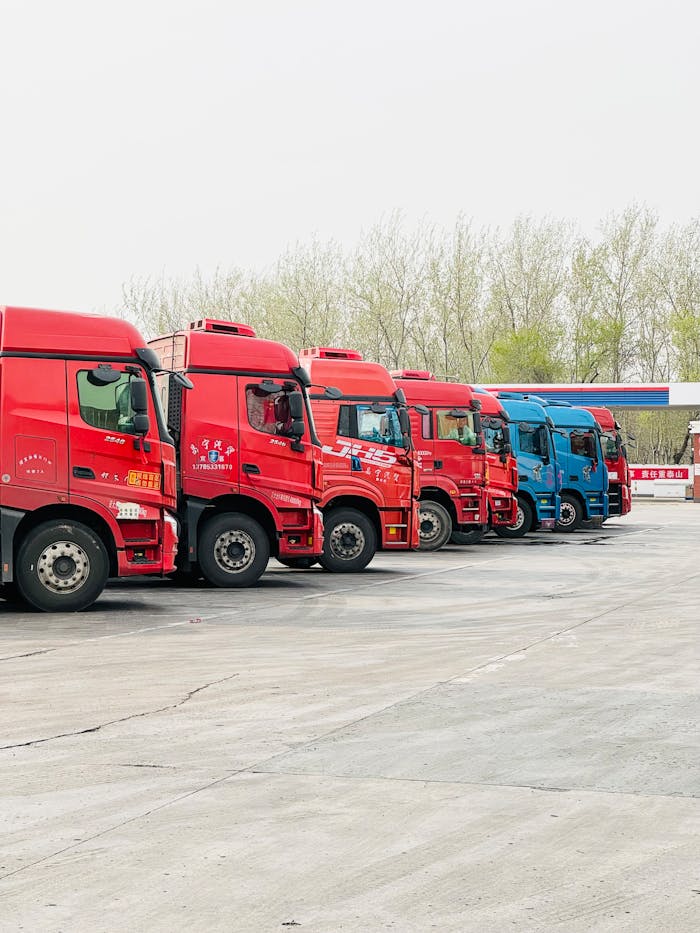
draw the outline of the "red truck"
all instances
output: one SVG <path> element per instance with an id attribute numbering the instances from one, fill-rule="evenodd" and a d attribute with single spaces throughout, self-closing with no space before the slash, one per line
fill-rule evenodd
<path id="1" fill-rule="evenodd" d="M 178 460 L 178 514 L 181 524 L 178 570 L 185 577 L 201 574 L 212 584 L 223 587 L 241 587 L 256 584 L 272 556 L 284 559 L 315 558 L 323 551 L 323 523 L 317 504 L 322 494 L 322 452 L 315 432 L 307 391 L 309 377 L 292 351 L 283 344 L 258 338 L 250 326 L 205 318 L 190 324 L 189 329 L 153 339 L 150 344 L 174 372 L 187 375 L 194 385 L 193 391 L 184 394 L 171 374 L 160 379 L 168 427 L 175 440 Z"/>
<path id="2" fill-rule="evenodd" d="M 311 394 L 314 417 L 323 448 L 323 489 L 320 503 L 325 525 L 324 549 L 319 561 L 325 569 L 336 572 L 355 572 L 367 566 L 377 549 L 405 550 L 418 547 L 418 466 L 411 448 L 409 418 L 404 396 L 384 367 L 376 363 L 365 361 L 357 351 L 337 348 L 314 348 L 300 351 L 300 360 L 308 368 L 313 386 L 333 385 L 342 392 L 342 398 L 330 400 L 313 387 Z"/>
<path id="3" fill-rule="evenodd" d="M 481 425 L 484 437 L 488 466 L 489 526 L 495 528 L 510 526 L 516 522 L 518 513 L 518 502 L 517 498 L 518 482 L 517 461 L 512 449 L 507 414 L 497 397 L 484 389 L 475 385 L 474 389 L 481 403 Z"/>
<path id="4" fill-rule="evenodd" d="M 608 472 L 608 482 L 609 516 L 627 514 L 631 509 L 632 504 L 631 489 L 631 482 L 628 464 L 626 447 L 623 443 L 620 426 L 609 409 L 605 407 L 585 407 L 592 414 L 601 430 L 601 443 L 603 454 Z"/>
<path id="5" fill-rule="evenodd" d="M 411 408 L 411 424 L 416 456 L 420 458 L 420 548 L 426 550 L 438 550 L 455 535 L 476 533 L 480 538 L 488 527 L 489 517 L 488 488 L 488 469 L 479 413 L 482 404 L 470 386 L 436 380 L 432 373 L 422 370 L 401 370 L 392 372 L 397 385 L 401 387 Z"/>
<path id="6" fill-rule="evenodd" d="M 3 594 L 10 595 L 15 587 L 31 606 L 46 611 L 77 611 L 90 607 L 99 596 L 109 576 L 168 573 L 173 571 L 177 544 L 176 499 L 175 452 L 159 405 L 154 376 L 161 364 L 132 324 L 107 317 L 12 307 L 0 308 L 0 542 Z"/>

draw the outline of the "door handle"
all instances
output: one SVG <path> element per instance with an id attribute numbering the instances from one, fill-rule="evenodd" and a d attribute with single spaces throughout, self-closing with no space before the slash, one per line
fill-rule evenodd
<path id="1" fill-rule="evenodd" d="M 95 479 L 95 474 L 93 470 L 89 468 L 84 467 L 75 466 L 72 471 L 74 478 L 91 479 Z"/>
<path id="2" fill-rule="evenodd" d="M 257 465 L 248 463 L 242 464 L 242 469 L 244 473 L 253 474 L 260 474 L 260 469 Z"/>

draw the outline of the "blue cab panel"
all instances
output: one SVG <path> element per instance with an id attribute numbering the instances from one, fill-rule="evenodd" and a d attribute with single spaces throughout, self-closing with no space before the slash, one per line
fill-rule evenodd
<path id="1" fill-rule="evenodd" d="M 518 467 L 518 494 L 519 504 L 525 501 L 532 512 L 534 522 L 533 527 L 553 529 L 560 514 L 560 488 L 561 472 L 557 461 L 553 437 L 545 408 L 537 402 L 512 393 L 499 393 L 498 397 L 508 416 L 510 427 L 510 436 Z"/>

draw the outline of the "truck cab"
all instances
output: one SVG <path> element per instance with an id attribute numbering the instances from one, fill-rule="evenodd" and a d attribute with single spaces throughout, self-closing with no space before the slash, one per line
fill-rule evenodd
<path id="1" fill-rule="evenodd" d="M 300 360 L 308 369 L 312 383 L 311 400 L 314 417 L 323 452 L 323 487 L 320 504 L 324 518 L 324 549 L 319 561 L 326 570 L 337 572 L 356 572 L 367 566 L 377 549 L 404 550 L 418 547 L 418 465 L 412 450 L 409 420 L 405 397 L 383 365 L 363 360 L 361 353 L 350 349 L 318 347 L 300 351 Z M 322 390 L 329 384 L 343 392 L 340 399 L 328 399 Z"/>
<path id="2" fill-rule="evenodd" d="M 248 325 L 203 318 L 190 324 L 189 328 L 149 341 L 171 370 L 189 377 L 195 388 L 183 393 L 171 375 L 160 378 L 160 386 L 170 432 L 175 440 L 178 462 L 178 514 L 182 529 L 177 568 L 184 577 L 202 575 L 216 587 L 245 587 L 256 583 L 268 565 L 269 557 L 315 559 L 323 548 L 322 518 L 317 506 L 322 490 L 322 456 L 308 397 L 309 377 L 292 351 L 281 343 L 259 339 Z"/>
<path id="3" fill-rule="evenodd" d="M 622 438 L 621 429 L 612 412 L 606 407 L 594 407 L 584 406 L 593 415 L 601 430 L 601 441 L 605 462 L 608 472 L 608 483 L 609 515 L 626 515 L 631 509 L 632 504 L 631 489 L 631 482 L 626 448 Z"/>
<path id="4" fill-rule="evenodd" d="M 177 543 L 175 453 L 158 400 L 154 378 L 161 364 L 135 327 L 125 321 L 102 316 L 12 307 L 0 308 L 0 544 L 3 592 L 17 588 L 21 596 L 35 608 L 48 611 L 77 611 L 89 607 L 100 595 L 108 577 L 168 573 L 173 570 Z"/>
<path id="5" fill-rule="evenodd" d="M 561 479 L 551 429 L 551 420 L 542 406 L 534 401 L 516 393 L 498 392 L 498 398 L 507 415 L 510 429 L 510 439 L 517 462 L 518 476 L 518 511 L 515 523 L 495 529 L 499 537 L 518 538 L 535 529 L 554 529 L 560 514 L 560 491 Z"/>
<path id="6" fill-rule="evenodd" d="M 420 462 L 420 549 L 437 550 L 457 534 L 468 535 L 475 532 L 480 538 L 488 526 L 488 496 L 487 492 L 488 470 L 479 413 L 482 404 L 468 385 L 438 381 L 430 371 L 404 369 L 391 372 L 395 382 L 403 391 L 410 408 L 411 427 L 415 453 Z"/>
<path id="7" fill-rule="evenodd" d="M 516 460 L 511 443 L 508 417 L 499 399 L 481 386 L 472 387 L 481 402 L 481 421 L 488 466 L 488 486 L 489 526 L 495 528 L 512 526 L 517 520 L 518 501 L 516 495 L 518 487 L 518 473 Z"/>
<path id="8" fill-rule="evenodd" d="M 580 527 L 583 521 L 597 520 L 601 522 L 608 516 L 608 475 L 602 451 L 600 428 L 592 414 L 585 409 L 571 406 L 570 403 L 536 398 L 552 420 L 557 461 L 562 472 L 561 506 L 557 530 L 570 533 Z"/>

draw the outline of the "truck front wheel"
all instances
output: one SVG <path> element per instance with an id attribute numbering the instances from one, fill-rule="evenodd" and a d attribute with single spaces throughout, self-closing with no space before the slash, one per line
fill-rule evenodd
<path id="1" fill-rule="evenodd" d="M 350 508 L 338 508 L 330 511 L 324 518 L 324 549 L 319 561 L 322 567 L 331 572 L 357 572 L 363 570 L 372 559 L 376 551 L 377 541 L 376 531 L 372 522 L 363 512 Z"/>
<path id="2" fill-rule="evenodd" d="M 533 513 L 532 508 L 527 500 L 519 498 L 516 521 L 511 526 L 498 526 L 494 528 L 497 535 L 501 537 L 513 539 L 522 537 L 530 531 L 533 525 Z"/>
<path id="3" fill-rule="evenodd" d="M 580 501 L 574 496 L 564 493 L 561 497 L 561 502 L 560 517 L 556 524 L 556 530 L 567 533 L 572 532 L 579 528 L 583 521 L 583 510 Z"/>
<path id="4" fill-rule="evenodd" d="M 229 588 L 251 586 L 257 582 L 267 566 L 270 552 L 268 536 L 260 524 L 254 519 L 242 513 L 224 513 L 215 515 L 205 523 L 199 535 L 198 548 L 198 561 L 201 572 L 207 581 L 215 586 Z"/>
<path id="5" fill-rule="evenodd" d="M 102 593 L 109 574 L 109 560 L 104 543 L 92 528 L 77 522 L 46 522 L 31 530 L 19 548 L 15 569 L 15 578 L 21 595 L 35 609 L 52 612 L 75 612 L 89 608 Z"/>
<path id="6" fill-rule="evenodd" d="M 424 500 L 419 503 L 419 532 L 420 536 L 419 545 L 420 550 L 433 551 L 442 548 L 448 541 L 452 532 L 452 522 L 449 512 L 440 503 L 430 500 Z"/>

